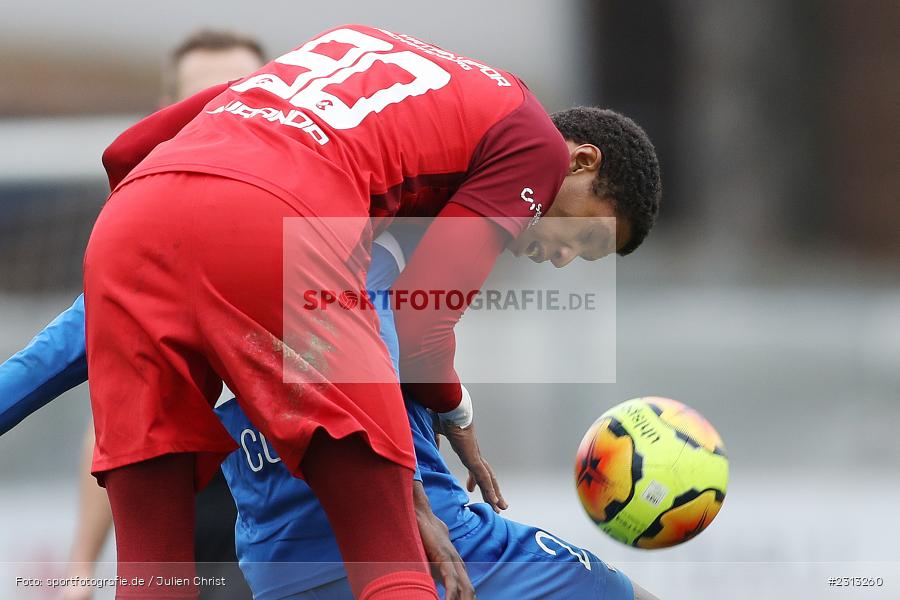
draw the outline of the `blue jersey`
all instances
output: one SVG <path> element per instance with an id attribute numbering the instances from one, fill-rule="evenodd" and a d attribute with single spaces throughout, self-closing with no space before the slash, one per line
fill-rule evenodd
<path id="1" fill-rule="evenodd" d="M 291 476 L 259 431 L 254 428 L 233 399 L 218 406 L 215 411 L 240 447 L 226 459 L 222 467 L 239 511 L 235 527 L 235 543 L 240 566 L 257 600 L 352 600 L 336 542 L 320 504 L 304 482 Z M 592 554 L 537 528 L 517 523 L 495 514 L 486 503 L 469 504 L 468 495 L 451 474 L 434 441 L 431 413 L 408 398 L 406 404 L 418 465 L 416 477 L 422 481 L 435 514 L 447 524 L 453 542 L 467 566 L 479 598 L 506 600 L 601 598 L 607 600 L 633 600 L 630 581 Z M 0 366 L 0 434 L 66 390 L 86 380 L 82 297 L 49 325 L 26 348 Z M 402 268 L 403 256 L 397 245 L 374 246 L 367 283 L 379 316 L 382 336 L 396 365 L 399 350 L 391 310 L 377 296 L 387 289 Z"/>

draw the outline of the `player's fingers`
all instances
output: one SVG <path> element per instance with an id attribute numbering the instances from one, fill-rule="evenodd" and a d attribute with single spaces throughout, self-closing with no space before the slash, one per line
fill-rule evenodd
<path id="1" fill-rule="evenodd" d="M 489 504 L 495 512 L 499 512 L 498 499 L 494 486 L 493 478 L 491 473 L 483 459 L 474 469 L 470 470 L 470 474 L 474 477 L 481 491 L 482 496 L 485 502 Z"/>
<path id="2" fill-rule="evenodd" d="M 460 556 L 455 563 L 456 568 L 459 575 L 461 591 L 461 600 L 473 600 L 476 598 L 476 594 L 474 586 L 469 577 L 464 563 Z"/>
<path id="3" fill-rule="evenodd" d="M 459 600 L 459 589 L 457 583 L 457 578 L 458 576 L 452 563 L 444 561 L 440 563 L 439 570 L 440 570 L 441 578 L 445 588 L 445 600 Z"/>
<path id="4" fill-rule="evenodd" d="M 445 600 L 474 600 L 475 596 L 474 588 L 469 578 L 461 559 L 446 562 L 447 572 L 445 580 L 453 580 L 453 588 L 451 594 L 451 588 L 445 584 Z"/>
<path id="5" fill-rule="evenodd" d="M 490 489 L 488 501 L 494 511 L 498 513 L 500 512 L 501 508 L 500 504 L 502 499 L 499 494 L 499 488 L 492 471 L 486 461 L 482 461 L 483 471 L 484 472 L 483 477 L 486 483 L 482 488 L 483 490 L 486 485 Z"/>
<path id="6" fill-rule="evenodd" d="M 461 558 L 457 553 L 455 556 L 448 556 L 439 564 L 438 575 L 445 588 L 444 600 L 473 600 L 475 597 L 475 591 Z"/>
<path id="7" fill-rule="evenodd" d="M 474 466 L 469 472 L 467 483 L 467 491 L 474 492 L 476 487 L 480 490 L 483 500 L 488 503 L 493 507 L 495 498 L 489 477 L 484 470 Z"/>
<path id="8" fill-rule="evenodd" d="M 506 510 L 509 506 L 507 502 L 503 496 L 498 483 L 496 476 L 488 463 L 484 461 L 486 467 L 490 475 L 494 491 L 496 495 L 497 499 L 497 507 L 502 510 Z"/>
<path id="9" fill-rule="evenodd" d="M 431 553 L 426 548 L 426 554 L 429 555 L 429 565 L 432 577 L 437 582 L 441 583 L 445 588 L 445 600 L 450 600 L 458 596 L 458 573 L 455 568 L 454 557 L 446 552 L 439 549 L 432 549 Z"/>
<path id="10" fill-rule="evenodd" d="M 436 413 L 431 413 L 432 421 L 432 428 L 434 439 L 435 444 L 438 449 L 440 449 L 440 441 L 441 425 L 439 417 Z"/>

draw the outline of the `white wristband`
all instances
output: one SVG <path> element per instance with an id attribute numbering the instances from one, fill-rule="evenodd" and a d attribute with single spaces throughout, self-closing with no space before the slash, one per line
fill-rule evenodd
<path id="1" fill-rule="evenodd" d="M 442 413 L 437 413 L 442 422 L 449 423 L 463 429 L 467 428 L 472 424 L 474 416 L 473 406 L 470 394 L 465 387 L 461 385 L 462 396 L 459 405 L 454 409 L 450 411 Z"/>

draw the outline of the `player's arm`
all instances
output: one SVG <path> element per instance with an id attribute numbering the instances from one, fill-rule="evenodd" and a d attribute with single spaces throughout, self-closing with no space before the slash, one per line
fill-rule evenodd
<path id="1" fill-rule="evenodd" d="M 466 207 L 451 201 L 440 213 L 430 226 L 404 270 L 394 283 L 395 320 L 400 344 L 400 371 L 403 388 L 422 404 L 438 413 L 446 413 L 457 408 L 464 396 L 453 365 L 456 346 L 454 328 L 467 306 L 452 309 L 445 303 L 439 307 L 435 304 L 419 311 L 399 299 L 415 290 L 459 290 L 465 295 L 474 290 L 479 290 L 490 273 L 497 258 L 509 241 L 509 237 L 497 224 Z"/>
<path id="2" fill-rule="evenodd" d="M 465 564 L 450 540 L 448 527 L 432 511 L 428 498 L 421 480 L 416 480 L 413 487 L 414 503 L 420 533 L 428 560 L 432 567 L 433 576 L 444 584 L 446 591 L 445 596 L 446 600 L 467 600 L 475 598 L 475 591 L 466 571 Z"/>
<path id="3" fill-rule="evenodd" d="M 80 295 L 73 305 L 55 319 L 43 330 L 35 336 L 27 346 L 0 365 L 0 436 L 34 412 L 63 393 L 87 380 L 87 364 L 85 351 L 84 298 Z"/>
<path id="4" fill-rule="evenodd" d="M 160 110 L 143 119 L 118 136 L 103 154 L 102 161 L 109 177 L 110 188 L 114 189 L 156 146 L 174 137 L 211 101 L 226 90 L 232 82 L 213 86 L 183 100 Z"/>
<path id="5" fill-rule="evenodd" d="M 519 234 L 548 207 L 556 195 L 569 168 L 569 151 L 565 141 L 535 97 L 523 87 L 523 104 L 497 123 L 485 133 L 474 153 L 463 183 L 428 229 L 394 286 L 396 292 L 423 290 L 461 291 L 470 302 L 469 292 L 480 289 L 505 246 Z M 441 414 L 456 409 L 465 398 L 453 366 L 455 340 L 453 329 L 469 302 L 458 308 L 430 306 L 425 310 L 403 309 L 395 292 L 396 319 L 401 348 L 400 370 L 402 383 L 423 404 Z"/>
<path id="6" fill-rule="evenodd" d="M 461 205 L 451 202 L 432 223 L 403 272 L 394 284 L 395 319 L 400 343 L 400 369 L 404 392 L 442 416 L 442 431 L 470 474 L 467 485 L 470 492 L 478 485 L 485 501 L 497 512 L 508 507 L 491 467 L 481 454 L 475 433 L 471 400 L 461 384 L 453 366 L 455 351 L 454 327 L 466 307 L 453 309 L 446 305 L 420 310 L 399 306 L 398 294 L 415 290 L 461 290 L 465 294 L 470 290 L 480 289 L 491 270 L 495 261 L 509 240 L 509 235 L 492 221 Z"/>
<path id="7" fill-rule="evenodd" d="M 67 577 L 89 578 L 93 576 L 96 562 L 112 527 L 112 516 L 106 491 L 98 485 L 96 480 L 91 474 L 91 465 L 95 439 L 92 425 L 85 432 L 81 452 L 81 465 L 79 471 L 79 499 L 77 527 L 70 554 Z M 93 597 L 93 588 L 89 586 L 72 586 L 66 588 L 63 595 L 63 600 L 88 600 Z"/>

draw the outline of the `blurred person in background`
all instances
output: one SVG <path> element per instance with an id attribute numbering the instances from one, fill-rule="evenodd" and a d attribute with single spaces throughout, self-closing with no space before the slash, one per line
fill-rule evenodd
<path id="1" fill-rule="evenodd" d="M 253 38 L 227 31 L 201 30 L 189 36 L 171 53 L 163 72 L 163 90 L 160 107 L 179 101 L 213 85 L 241 77 L 261 67 L 266 61 L 262 45 Z M 201 587 L 200 599 L 233 599 L 250 598 L 251 594 L 237 565 L 234 544 L 235 504 L 220 470 L 209 485 L 198 493 L 196 501 L 195 553 L 199 577 L 224 577 L 226 585 Z M 92 425 L 86 433 L 82 450 L 82 462 L 80 470 L 79 510 L 76 533 L 71 550 L 69 576 L 88 577 L 93 575 L 95 563 L 109 534 L 112 524 L 112 517 L 106 492 L 89 472 L 95 441 Z M 67 587 L 64 597 L 68 600 L 86 600 L 93 595 L 93 587 Z"/>

